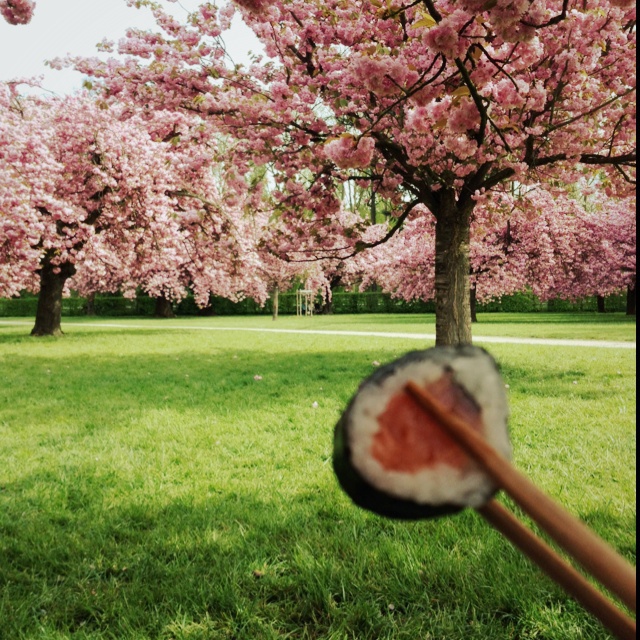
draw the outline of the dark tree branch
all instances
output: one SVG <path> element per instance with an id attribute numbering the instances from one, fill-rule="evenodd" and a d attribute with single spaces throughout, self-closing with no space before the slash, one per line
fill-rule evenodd
<path id="1" fill-rule="evenodd" d="M 426 173 L 426 175 L 419 176 L 416 168 L 410 165 L 407 160 L 404 150 L 401 146 L 389 139 L 381 133 L 375 131 L 372 135 L 376 141 L 376 147 L 387 161 L 395 163 L 397 167 L 394 172 L 401 175 L 415 197 L 433 211 L 436 205 L 433 192 L 430 185 L 438 181 L 438 177 L 427 167 L 421 167 Z"/>
<path id="2" fill-rule="evenodd" d="M 597 154 L 580 154 L 579 163 L 590 165 L 601 166 L 613 165 L 614 166 L 635 166 L 636 158 L 636 151 L 630 153 L 614 156 L 608 155 L 604 156 Z M 533 163 L 527 162 L 530 167 L 539 167 L 566 160 L 568 156 L 564 152 L 543 158 L 534 158 Z"/>
<path id="3" fill-rule="evenodd" d="M 466 178 L 459 199 L 459 205 L 465 207 L 469 205 L 474 194 L 484 186 L 486 189 L 485 182 L 486 178 L 491 168 L 493 163 L 489 162 L 486 162 L 480 166 L 476 172 Z"/>
<path id="4" fill-rule="evenodd" d="M 613 165 L 614 167 L 620 174 L 623 177 L 624 181 L 630 184 L 636 184 L 636 181 L 631 178 L 623 169 L 620 165 Z"/>
<path id="5" fill-rule="evenodd" d="M 515 170 L 511 168 L 506 168 L 497 171 L 486 178 L 480 187 L 488 190 L 507 180 L 515 175 Z"/>
<path id="6" fill-rule="evenodd" d="M 468 89 L 480 116 L 480 124 L 478 132 L 473 136 L 479 146 L 484 141 L 488 119 L 488 115 L 486 105 L 476 88 L 463 62 L 458 58 L 456 58 L 455 63 L 462 76 L 465 85 Z"/>
<path id="7" fill-rule="evenodd" d="M 506 64 L 510 60 L 501 61 L 503 60 L 497 60 L 490 55 L 486 49 L 486 48 L 481 45 L 476 43 L 476 45 L 483 53 L 490 62 L 495 66 L 498 71 L 506 76 L 511 82 L 515 88 L 519 91 L 519 87 L 513 78 L 508 72 L 504 70 L 504 66 L 501 66 L 501 63 Z M 509 58 L 515 50 L 515 45 L 514 47 L 509 55 Z"/>
<path id="8" fill-rule="evenodd" d="M 563 6 L 560 14 L 558 14 L 546 22 L 539 24 L 532 23 L 522 19 L 521 23 L 527 26 L 538 28 L 543 28 L 554 25 L 559 23 L 566 18 L 569 0 L 563 0 Z"/>
<path id="9" fill-rule="evenodd" d="M 620 95 L 617 95 L 585 112 L 579 114 L 571 118 L 569 118 L 548 128 L 545 133 L 548 134 L 558 129 L 569 125 L 579 120 L 594 114 L 620 99 L 625 97 L 636 90 L 635 85 Z"/>
<path id="10" fill-rule="evenodd" d="M 393 237 L 402 227 L 404 222 L 416 206 L 420 204 L 419 200 L 414 200 L 407 204 L 402 214 L 397 218 L 395 223 L 390 230 L 386 233 L 384 237 L 374 242 L 357 242 L 355 248 L 354 255 L 366 249 L 369 249 L 385 243 Z"/>
<path id="11" fill-rule="evenodd" d="M 423 0 L 423 2 L 427 8 L 429 13 L 434 20 L 439 23 L 442 19 L 442 15 L 438 11 L 435 6 L 432 0 Z"/>
<path id="12" fill-rule="evenodd" d="M 397 99 L 390 105 L 382 110 L 376 117 L 367 130 L 363 131 L 363 136 L 370 132 L 384 117 L 409 98 L 434 81 L 443 72 L 446 67 L 446 59 L 438 53 L 434 58 L 430 66 L 422 74 L 422 79 L 409 90 L 403 90 L 403 95 Z M 422 80 L 433 68 L 440 57 L 441 61 L 440 67 L 430 79 Z"/>

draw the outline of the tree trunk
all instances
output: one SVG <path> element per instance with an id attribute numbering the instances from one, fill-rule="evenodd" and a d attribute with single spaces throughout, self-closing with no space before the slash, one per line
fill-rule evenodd
<path id="1" fill-rule="evenodd" d="M 377 216 L 376 199 L 376 193 L 374 189 L 372 189 L 370 201 L 370 212 L 369 210 L 370 218 L 370 223 L 375 226 L 376 223 Z M 378 284 L 374 282 L 368 286 L 366 290 L 369 292 L 376 292 L 378 289 Z M 322 312 L 327 313 L 332 313 L 332 308 L 330 311 Z"/>
<path id="2" fill-rule="evenodd" d="M 477 314 L 476 310 L 477 306 L 477 291 L 475 286 L 470 286 L 470 315 L 472 323 L 477 323 Z"/>
<path id="3" fill-rule="evenodd" d="M 636 289 L 635 284 L 627 286 L 626 311 L 626 315 L 636 315 Z"/>
<path id="4" fill-rule="evenodd" d="M 279 288 L 277 284 L 274 288 L 272 296 L 272 317 L 273 321 L 276 321 L 278 317 L 279 307 Z"/>
<path id="5" fill-rule="evenodd" d="M 440 206 L 436 219 L 435 293 L 436 319 L 436 345 L 472 344 L 470 303 L 469 254 L 470 228 L 470 212 L 464 212 L 457 209 L 454 192 L 444 192 L 440 199 Z"/>
<path id="6" fill-rule="evenodd" d="M 370 221 L 372 225 L 376 224 L 377 213 L 376 206 L 376 192 L 372 189 L 371 197 L 370 202 Z"/>
<path id="7" fill-rule="evenodd" d="M 87 316 L 96 316 L 95 305 L 95 293 L 90 293 L 86 299 L 86 303 L 85 308 Z"/>
<path id="8" fill-rule="evenodd" d="M 155 304 L 154 317 L 159 318 L 174 318 L 175 316 L 173 311 L 172 304 L 165 296 L 158 296 L 155 300 Z"/>
<path id="9" fill-rule="evenodd" d="M 51 252 L 46 252 L 40 271 L 40 289 L 37 306 L 35 324 L 31 332 L 31 336 L 62 336 L 61 321 L 62 297 L 65 284 L 68 278 L 75 274 L 75 266 L 69 262 L 61 265 L 52 265 L 51 260 L 53 256 Z"/>
<path id="10" fill-rule="evenodd" d="M 333 314 L 333 298 L 335 289 L 342 283 L 342 275 L 333 275 L 330 280 L 329 284 L 330 288 L 330 292 L 329 293 L 321 304 L 318 314 L 329 315 Z"/>
<path id="11" fill-rule="evenodd" d="M 333 294 L 330 299 L 329 297 L 323 302 L 321 307 L 318 313 L 325 315 L 333 315 Z"/>
<path id="12" fill-rule="evenodd" d="M 604 313 L 606 312 L 605 305 L 605 300 L 604 296 L 598 295 L 596 296 L 597 306 L 597 312 L 600 313 Z"/>

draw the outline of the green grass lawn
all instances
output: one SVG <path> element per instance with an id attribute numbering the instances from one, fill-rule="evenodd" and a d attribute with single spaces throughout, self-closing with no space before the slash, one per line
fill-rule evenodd
<path id="1" fill-rule="evenodd" d="M 188 640 L 333 639 L 376 640 L 601 639 L 609 637 L 595 621 L 472 511 L 445 519 L 410 523 L 389 521 L 355 508 L 340 490 L 331 470 L 332 427 L 360 380 L 374 370 L 373 361 L 383 362 L 432 343 L 398 338 L 221 331 L 160 331 L 155 327 L 200 326 L 433 333 L 432 316 L 375 316 L 296 318 L 196 318 L 167 320 L 64 319 L 64 339 L 30 339 L 30 325 L 0 326 L 0 640 L 83 638 Z M 635 564 L 635 350 L 493 344 L 489 349 L 500 364 L 509 389 L 515 464 Z M 571 314 L 484 314 L 474 334 L 635 341 L 635 323 L 621 315 Z"/>

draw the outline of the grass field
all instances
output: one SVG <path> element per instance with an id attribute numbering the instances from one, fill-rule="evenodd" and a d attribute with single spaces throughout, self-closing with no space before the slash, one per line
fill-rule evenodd
<path id="1" fill-rule="evenodd" d="M 0 640 L 83 638 L 187 640 L 331 639 L 378 640 L 601 639 L 609 637 L 595 621 L 471 511 L 440 520 L 409 523 L 385 520 L 354 507 L 339 489 L 331 469 L 332 426 L 361 379 L 374 370 L 373 361 L 383 362 L 432 343 L 398 338 L 196 330 L 161 331 L 157 328 L 207 326 L 433 333 L 432 316 L 337 316 L 308 318 L 194 318 L 171 321 L 95 319 L 68 319 L 64 339 L 30 339 L 28 324 L 0 326 Z M 516 465 L 635 564 L 635 349 L 492 344 L 489 349 L 500 363 L 510 398 L 510 424 Z M 635 322 L 620 315 L 485 314 L 473 331 L 479 335 L 635 341 Z"/>

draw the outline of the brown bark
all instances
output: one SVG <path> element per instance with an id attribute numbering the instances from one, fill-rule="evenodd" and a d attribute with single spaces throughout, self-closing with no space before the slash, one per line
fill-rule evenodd
<path id="1" fill-rule="evenodd" d="M 62 336 L 61 322 L 62 296 L 65 284 L 68 278 L 75 274 L 75 266 L 69 262 L 58 265 L 52 264 L 53 253 L 49 250 L 43 258 L 40 270 L 40 289 L 37 306 L 35 324 L 31 332 L 31 336 Z"/>
<path id="2" fill-rule="evenodd" d="M 327 298 L 322 304 L 319 313 L 325 315 L 333 315 L 333 295 L 331 298 L 327 297 Z"/>
<path id="3" fill-rule="evenodd" d="M 469 259 L 470 224 L 470 211 L 461 210 L 456 205 L 454 192 L 450 191 L 442 194 L 440 205 L 436 218 L 435 294 L 436 318 L 436 345 L 472 344 L 470 298 Z"/>
<path id="4" fill-rule="evenodd" d="M 600 313 L 605 313 L 606 311 L 605 304 L 605 300 L 604 296 L 598 295 L 596 296 L 597 308 L 597 312 Z"/>
<path id="5" fill-rule="evenodd" d="M 95 303 L 95 293 L 90 293 L 86 299 L 86 305 L 85 307 L 87 316 L 96 316 Z"/>
<path id="6" fill-rule="evenodd" d="M 273 292 L 272 297 L 272 317 L 273 321 L 277 320 L 279 311 L 279 289 L 278 285 L 276 285 Z"/>
<path id="7" fill-rule="evenodd" d="M 342 275 L 333 275 L 330 280 L 330 296 L 328 295 L 321 304 L 318 313 L 325 315 L 329 315 L 333 314 L 333 295 L 336 288 L 341 285 L 342 281 Z M 374 289 L 378 286 L 373 285 Z"/>
<path id="8" fill-rule="evenodd" d="M 635 283 L 627 287 L 626 310 L 626 315 L 636 315 L 636 289 Z"/>
<path id="9" fill-rule="evenodd" d="M 164 296 L 158 296 L 155 300 L 155 304 L 154 317 L 159 318 L 174 318 L 175 316 L 172 306 L 172 303 Z"/>
<path id="10" fill-rule="evenodd" d="M 477 294 L 476 296 L 477 291 L 475 286 L 470 286 L 470 315 L 472 323 L 477 323 Z"/>

